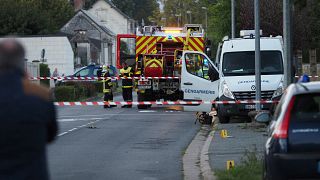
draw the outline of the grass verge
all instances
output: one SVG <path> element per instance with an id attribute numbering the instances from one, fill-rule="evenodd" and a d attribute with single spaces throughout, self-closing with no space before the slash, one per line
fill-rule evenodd
<path id="1" fill-rule="evenodd" d="M 262 161 L 257 155 L 256 150 L 252 151 L 246 151 L 246 152 L 240 164 L 236 164 L 235 167 L 229 170 L 218 170 L 215 172 L 215 176 L 220 180 L 261 180 L 262 178 Z"/>

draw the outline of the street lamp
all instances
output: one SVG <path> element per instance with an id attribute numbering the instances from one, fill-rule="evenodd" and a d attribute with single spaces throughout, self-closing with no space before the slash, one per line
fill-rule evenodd
<path id="1" fill-rule="evenodd" d="M 202 7 L 202 9 L 206 11 L 205 15 L 206 27 L 205 25 L 206 29 L 206 33 L 208 30 L 208 14 L 207 7 Z"/>
<path id="2" fill-rule="evenodd" d="M 178 21 L 178 27 L 180 27 L 180 21 L 181 13 L 179 14 L 175 14 L 175 15 L 178 19 L 177 23 Z"/>
<path id="3" fill-rule="evenodd" d="M 191 18 L 191 14 L 192 12 L 188 10 L 188 11 L 185 12 L 188 14 L 189 14 L 189 23 L 191 24 L 192 23 Z"/>

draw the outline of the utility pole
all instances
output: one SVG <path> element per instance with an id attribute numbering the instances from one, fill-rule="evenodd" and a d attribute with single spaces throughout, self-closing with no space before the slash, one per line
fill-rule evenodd
<path id="1" fill-rule="evenodd" d="M 209 31 L 208 30 L 208 11 L 207 7 L 202 7 L 202 9 L 206 11 L 205 18 L 206 23 L 205 26 L 205 32 Z"/>
<path id="2" fill-rule="evenodd" d="M 291 4 L 290 0 L 283 0 L 283 24 L 284 52 L 284 86 L 285 88 L 289 86 L 292 81 L 292 67 L 291 44 Z"/>
<path id="3" fill-rule="evenodd" d="M 231 0 L 231 29 L 232 39 L 236 38 L 235 37 L 235 0 Z"/>
<path id="4" fill-rule="evenodd" d="M 255 0 L 255 7 L 254 5 L 255 11 L 254 10 L 255 18 L 255 77 L 256 95 L 256 100 L 260 101 L 261 99 L 261 65 L 260 46 L 260 0 Z M 261 110 L 261 106 L 260 102 L 258 103 L 256 103 L 256 111 L 260 111 Z"/>
<path id="5" fill-rule="evenodd" d="M 189 23 L 191 24 L 192 23 L 191 14 L 192 12 L 188 10 L 188 11 L 185 12 L 188 14 L 189 14 Z"/>

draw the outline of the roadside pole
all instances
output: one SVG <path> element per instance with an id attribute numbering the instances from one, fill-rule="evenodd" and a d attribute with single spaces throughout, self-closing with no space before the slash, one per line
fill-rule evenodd
<path id="1" fill-rule="evenodd" d="M 235 37 L 235 0 L 231 0 L 231 32 L 232 36 L 231 36 L 233 40 Z"/>
<path id="2" fill-rule="evenodd" d="M 255 0 L 255 7 L 254 5 L 255 11 L 255 77 L 256 95 L 256 100 L 260 101 L 261 99 L 261 67 L 260 63 L 261 59 L 260 54 L 260 0 Z M 261 109 L 261 105 L 260 103 L 256 103 L 256 111 L 260 111 Z"/>
<path id="3" fill-rule="evenodd" d="M 292 81 L 292 68 L 291 45 L 291 21 L 291 4 L 290 0 L 283 0 L 283 28 L 284 48 L 284 86 L 285 88 L 289 86 Z"/>

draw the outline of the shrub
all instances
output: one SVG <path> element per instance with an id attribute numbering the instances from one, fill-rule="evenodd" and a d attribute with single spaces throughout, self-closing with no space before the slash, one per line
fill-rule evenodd
<path id="1" fill-rule="evenodd" d="M 55 96 L 55 101 L 74 101 L 76 100 L 75 93 L 75 87 L 73 86 L 58 86 L 60 87 L 56 87 L 54 92 Z"/>
<path id="2" fill-rule="evenodd" d="M 89 82 L 79 81 L 68 81 L 70 82 L 66 82 L 63 86 L 58 86 L 55 88 L 55 92 L 57 101 L 61 101 L 65 99 L 66 99 L 65 95 L 59 95 L 62 93 L 66 93 L 66 97 L 67 96 L 72 92 L 66 92 L 65 88 L 69 89 L 71 91 L 70 89 L 72 88 L 73 94 L 71 99 L 73 99 L 73 101 L 80 101 L 86 98 L 92 97 L 97 95 L 97 92 L 102 92 L 102 88 L 102 83 Z M 100 90 L 97 89 L 101 87 L 101 90 L 99 89 Z M 97 85 L 100 84 L 101 84 L 101 85 Z"/>
<path id="3" fill-rule="evenodd" d="M 40 66 L 40 76 L 43 77 L 50 77 L 50 69 L 47 64 L 45 64 L 41 63 Z M 40 84 L 48 87 L 50 86 L 50 80 L 40 80 Z"/>

